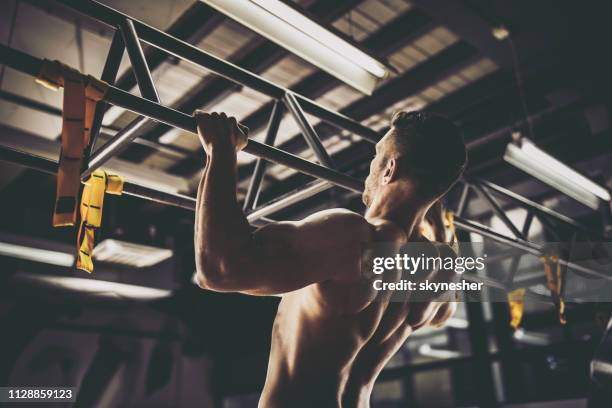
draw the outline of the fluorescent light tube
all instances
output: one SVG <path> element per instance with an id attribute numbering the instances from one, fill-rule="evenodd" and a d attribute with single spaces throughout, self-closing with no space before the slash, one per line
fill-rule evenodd
<path id="1" fill-rule="evenodd" d="M 610 193 L 604 188 L 548 154 L 540 149 L 529 139 L 523 137 L 518 140 L 518 143 L 512 142 L 508 144 L 504 156 L 504 160 L 572 198 L 593 209 L 598 209 L 602 202 L 610 202 L 611 198 Z"/>
<path id="2" fill-rule="evenodd" d="M 95 260 L 139 268 L 150 267 L 170 258 L 173 254 L 173 250 L 161 248 L 111 239 L 106 239 L 99 243 L 94 249 L 93 255 Z"/>
<path id="3" fill-rule="evenodd" d="M 201 0 L 226 15 L 327 72 L 360 91 L 368 95 L 372 93 L 378 81 L 386 76 L 388 72 L 384 64 L 317 23 L 290 6 L 278 0 Z"/>
<path id="4" fill-rule="evenodd" d="M 31 261 L 65 267 L 72 267 L 74 263 L 75 259 L 73 254 L 25 246 L 2 242 L 0 242 L 0 255 L 10 257 Z"/>
<path id="5" fill-rule="evenodd" d="M 69 290 L 85 294 L 91 294 L 100 296 L 126 298 L 130 299 L 153 300 L 164 298 L 171 295 L 173 291 L 124 283 L 86 278 L 82 278 L 63 276 L 53 276 L 29 273 L 25 272 L 19 272 L 16 277 L 21 280 L 36 282 L 40 282 L 55 286 L 62 289 Z"/>

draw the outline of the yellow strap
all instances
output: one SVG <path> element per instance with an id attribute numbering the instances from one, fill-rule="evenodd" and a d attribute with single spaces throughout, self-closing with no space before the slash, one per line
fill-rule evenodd
<path id="1" fill-rule="evenodd" d="M 510 324 L 515 330 L 519 328 L 521 323 L 524 312 L 524 304 L 525 288 L 519 288 L 507 293 L 511 319 Z"/>
<path id="2" fill-rule="evenodd" d="M 559 316 L 559 320 L 561 324 L 566 324 L 565 309 L 565 305 L 564 300 L 561 294 L 563 277 L 562 274 L 558 256 L 552 255 L 548 256 L 543 256 L 540 258 L 544 265 L 544 269 L 547 287 L 550 291 L 554 303 L 557 308 Z"/>
<path id="3" fill-rule="evenodd" d="M 421 221 L 420 227 L 420 231 L 422 236 L 433 242 L 433 241 L 437 241 L 434 232 L 433 227 L 428 221 L 424 219 L 422 223 Z"/>
<path id="4" fill-rule="evenodd" d="M 93 262 L 92 258 L 95 238 L 95 230 L 101 226 L 105 192 L 106 193 L 118 195 L 122 194 L 124 181 L 122 177 L 102 170 L 96 170 L 92 174 L 84 183 L 84 187 L 82 196 L 80 209 L 81 221 L 77 242 L 78 255 L 76 267 L 89 273 L 93 272 Z"/>
<path id="5" fill-rule="evenodd" d="M 82 167 L 84 149 L 89 145 L 91 128 L 95 111 L 96 103 L 103 98 L 108 87 L 106 83 L 90 76 L 86 77 L 76 70 L 58 61 L 44 60 L 36 81 L 40 84 L 50 89 L 57 90 L 64 86 L 62 118 L 63 118 L 61 140 L 62 148 L 58 168 L 55 206 L 53 216 L 53 226 L 72 226 L 76 223 L 77 199 L 80 187 L 80 174 Z"/>
<path id="6" fill-rule="evenodd" d="M 449 229 L 451 233 L 451 241 L 450 243 L 453 250 L 458 254 L 459 252 L 459 246 L 454 223 L 454 212 L 447 210 L 445 210 L 444 215 L 446 223 L 445 227 Z"/>

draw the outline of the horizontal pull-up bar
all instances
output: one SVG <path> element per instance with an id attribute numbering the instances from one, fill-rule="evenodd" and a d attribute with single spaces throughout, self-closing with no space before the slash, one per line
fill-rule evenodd
<path id="1" fill-rule="evenodd" d="M 116 28 L 127 19 L 132 20 L 137 33 L 141 40 L 174 56 L 209 70 L 231 81 L 255 90 L 274 99 L 282 99 L 288 90 L 273 83 L 261 77 L 213 55 L 205 51 L 105 5 L 92 0 L 57 0 L 75 10 Z M 375 144 L 381 137 L 379 133 L 346 116 L 328 109 L 305 97 L 295 94 L 300 106 L 308 113 L 340 129 L 349 131 Z"/>
<path id="2" fill-rule="evenodd" d="M 297 156 L 273 147 L 258 142 L 250 139 L 244 151 L 272 162 L 289 167 L 314 177 L 326 180 L 334 184 L 352 191 L 360 192 L 363 188 L 363 183 L 356 179 L 328 168 L 308 161 Z M 103 100 L 109 103 L 126 109 L 138 114 L 197 135 L 197 125 L 195 120 L 192 116 L 129 93 L 113 86 L 109 86 Z M 43 60 L 6 46 L 0 44 L 0 59 L 3 64 L 22 72 L 37 76 L 43 63 Z"/>

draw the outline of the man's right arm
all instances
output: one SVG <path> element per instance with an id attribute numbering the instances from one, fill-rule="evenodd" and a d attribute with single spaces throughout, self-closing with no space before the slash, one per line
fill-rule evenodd
<path id="1" fill-rule="evenodd" d="M 299 222 L 284 222 L 274 223 L 255 231 L 240 249 L 234 253 L 211 257 L 210 262 L 201 262 L 205 267 L 200 269 L 202 287 L 223 292 L 238 292 L 254 295 L 275 295 L 290 292 L 312 284 L 331 280 L 348 281 L 360 279 L 359 262 L 362 244 L 370 239 L 370 226 L 360 215 L 343 210 L 328 210 L 314 214 Z"/>

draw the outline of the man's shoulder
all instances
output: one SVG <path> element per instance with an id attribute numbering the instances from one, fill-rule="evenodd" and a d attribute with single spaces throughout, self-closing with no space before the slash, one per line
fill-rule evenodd
<path id="1" fill-rule="evenodd" d="M 307 222 L 326 222 L 343 223 L 354 226 L 368 226 L 370 225 L 362 215 L 346 209 L 340 208 L 334 208 L 317 212 L 309 216 L 302 221 Z"/>
<path id="2" fill-rule="evenodd" d="M 361 215 L 355 212 L 346 209 L 338 208 L 334 208 L 317 212 L 302 220 L 303 223 L 313 226 L 322 226 L 324 230 L 328 230 L 336 236 L 341 235 L 362 240 L 370 240 L 374 230 L 372 225 Z"/>

